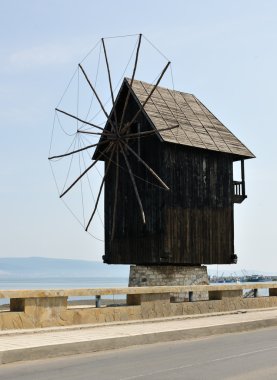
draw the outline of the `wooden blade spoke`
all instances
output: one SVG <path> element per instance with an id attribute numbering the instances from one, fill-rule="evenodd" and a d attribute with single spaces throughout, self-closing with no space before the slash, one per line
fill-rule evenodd
<path id="1" fill-rule="evenodd" d="M 86 73 L 80 63 L 79 66 L 88 83 L 94 94 L 102 110 L 107 118 L 109 123 L 114 131 L 116 130 L 111 120 L 110 119 L 108 114 L 104 107 L 103 103 L 102 102 L 95 89 L 91 83 Z"/>
<path id="2" fill-rule="evenodd" d="M 103 140 L 102 142 L 94 143 L 96 144 L 89 145 L 83 148 L 78 149 L 61 155 L 52 156 L 48 158 L 49 160 L 59 158 L 68 156 L 73 154 L 78 153 L 85 150 L 95 147 L 99 145 L 101 145 L 108 142 L 108 140 Z"/>
<path id="3" fill-rule="evenodd" d="M 103 154 L 104 156 L 105 151 L 108 151 L 110 147 L 109 145 L 108 147 L 104 149 L 104 151 L 100 153 L 98 159 L 97 159 L 82 173 L 81 174 L 64 192 L 60 195 L 60 199 L 61 198 L 70 190 L 71 190 L 74 185 L 90 170 L 100 159 Z"/>
<path id="4" fill-rule="evenodd" d="M 115 136 L 111 133 L 105 130 L 103 132 L 99 132 L 87 131 L 77 130 L 77 133 L 86 134 L 94 135 L 98 135 L 102 136 L 104 135 L 108 137 L 112 137 Z"/>
<path id="5" fill-rule="evenodd" d="M 138 43 L 136 54 L 134 66 L 131 80 L 130 86 L 132 89 L 132 86 L 134 79 L 136 71 L 138 59 L 139 53 L 141 42 L 142 34 L 139 34 L 139 38 Z"/>
<path id="6" fill-rule="evenodd" d="M 134 176 L 132 171 L 127 157 L 124 151 L 124 147 L 121 146 L 121 151 L 124 157 L 129 174 L 133 185 L 136 196 L 139 206 L 141 212 L 142 220 L 144 224 L 146 223 L 145 216 L 142 204 L 137 187 Z"/>
<path id="7" fill-rule="evenodd" d="M 92 135 L 98 135 L 103 136 L 101 135 L 106 135 L 106 131 L 100 132 L 84 131 L 84 132 L 80 130 L 77 130 L 77 133 L 86 133 Z M 107 134 L 110 135 L 110 133 Z"/>
<path id="8" fill-rule="evenodd" d="M 93 92 L 102 110 L 106 116 L 108 119 L 109 117 L 109 116 L 105 109 L 103 104 L 98 95 L 94 87 L 90 81 L 86 73 L 80 63 L 79 66 L 82 72 L 85 77 L 85 78 Z"/>
<path id="9" fill-rule="evenodd" d="M 113 212 L 112 229 L 111 240 L 115 239 L 114 238 L 115 230 L 115 221 L 116 217 L 118 192 L 119 176 L 119 156 L 118 145 L 116 148 L 116 171 L 115 188 L 114 205 Z"/>
<path id="10" fill-rule="evenodd" d="M 109 84 L 111 95 L 113 107 L 113 112 L 115 119 L 115 126 L 117 130 L 117 117 L 115 107 L 115 103 L 113 91 L 111 77 L 110 69 L 107 54 L 106 47 L 104 42 L 104 38 L 102 38 L 102 42 L 104 53 L 106 64 L 108 76 Z"/>
<path id="11" fill-rule="evenodd" d="M 92 220 L 96 212 L 99 201 L 104 184 L 106 177 L 108 173 L 114 152 L 115 148 L 113 145 L 110 157 L 106 168 L 104 176 L 102 180 L 98 194 L 95 205 L 94 209 L 91 216 L 85 229 L 87 231 Z"/>
<path id="12" fill-rule="evenodd" d="M 133 153 L 138 160 L 147 168 L 150 172 L 158 181 L 166 190 L 169 190 L 169 188 L 155 172 L 138 154 L 125 142 L 123 141 L 124 144 L 129 151 Z"/>
<path id="13" fill-rule="evenodd" d="M 101 127 L 97 125 L 90 122 L 84 120 L 76 116 L 64 111 L 57 108 L 55 108 L 56 111 L 64 114 L 79 121 L 83 123 L 94 127 L 100 130 L 104 131 L 104 128 Z"/>
<path id="14" fill-rule="evenodd" d="M 96 133 L 91 131 L 81 130 L 77 130 L 77 133 L 84 134 L 97 135 L 101 135 L 101 136 L 105 135 L 105 137 L 109 140 L 114 140 L 118 138 L 114 135 L 114 134 L 110 132 L 105 130 L 101 133 Z"/>
<path id="15" fill-rule="evenodd" d="M 142 34 L 140 34 L 139 37 L 135 60 L 133 71 L 131 79 L 130 86 L 128 89 L 128 91 L 124 105 L 122 115 L 120 122 L 119 130 L 121 130 L 122 126 L 124 122 L 125 115 L 127 106 L 131 92 L 131 90 L 133 83 L 137 67 L 137 65 L 139 53 L 141 42 Z"/>
<path id="16" fill-rule="evenodd" d="M 111 95 L 113 105 L 114 107 L 114 96 L 112 86 L 112 84 L 110 70 L 108 60 L 106 49 L 105 42 L 104 44 L 104 40 L 102 37 L 102 42 L 104 53 L 106 64 L 108 76 L 110 89 Z"/>
<path id="17" fill-rule="evenodd" d="M 129 129 L 129 128 L 134 122 L 143 110 L 145 106 L 149 100 L 156 89 L 161 80 L 170 64 L 170 62 L 167 63 L 167 64 L 160 75 L 156 83 L 141 106 L 140 107 L 140 108 L 128 124 L 128 125 L 123 128 L 123 132 Z"/>
<path id="18" fill-rule="evenodd" d="M 156 134 L 160 132 L 174 129 L 179 127 L 179 125 L 176 125 L 176 126 L 164 128 L 158 130 L 158 129 L 150 131 L 139 132 L 135 133 L 127 134 L 124 135 L 124 138 L 138 137 L 151 135 Z"/>

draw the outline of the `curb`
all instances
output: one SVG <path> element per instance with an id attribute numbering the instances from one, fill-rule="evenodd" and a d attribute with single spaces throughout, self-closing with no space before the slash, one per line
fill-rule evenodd
<path id="1" fill-rule="evenodd" d="M 259 311 L 268 311 L 277 310 L 277 307 L 270 307 L 272 308 L 254 309 L 242 309 L 226 311 L 218 312 L 214 312 L 202 314 L 190 314 L 174 316 L 155 318 L 135 320 L 118 321 L 114 322 L 108 322 L 93 324 L 80 324 L 74 325 L 56 326 L 39 328 L 21 329 L 4 330 L 0 330 L 0 336 L 15 336 L 27 334 L 37 334 L 53 332 L 64 330 L 65 331 L 72 331 L 111 326 L 130 325 L 134 325 L 148 323 L 146 324 L 152 323 L 168 321 L 198 319 L 217 316 L 228 315 L 246 314 L 253 313 Z"/>
<path id="2" fill-rule="evenodd" d="M 158 343 L 182 340 L 188 340 L 229 333 L 236 333 L 277 326 L 277 318 L 270 318 L 270 319 L 242 322 L 211 326 L 188 329 L 182 329 L 170 331 L 157 332 L 138 335 L 118 337 L 112 338 L 60 344 L 20 349 L 13 349 L 0 352 L 0 364 L 7 364 L 22 361 L 55 358 L 70 355 L 83 354 L 129 347 L 139 345 Z"/>

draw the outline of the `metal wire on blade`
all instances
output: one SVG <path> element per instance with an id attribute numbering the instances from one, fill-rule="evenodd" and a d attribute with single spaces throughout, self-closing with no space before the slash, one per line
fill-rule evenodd
<path id="1" fill-rule="evenodd" d="M 137 36 L 140 34 L 138 33 L 136 34 L 128 34 L 124 35 L 112 36 L 104 37 L 104 39 L 112 39 L 119 38 L 132 37 Z"/>
<path id="2" fill-rule="evenodd" d="M 102 46 L 100 43 L 98 58 L 97 68 L 96 72 L 96 76 L 94 84 L 95 89 L 97 86 L 98 77 L 100 64 L 101 56 L 101 52 Z M 84 120 L 87 120 L 88 117 L 92 107 L 93 102 L 95 98 L 95 96 L 96 95 L 92 94 L 91 102 L 90 103 L 86 116 Z M 85 124 L 83 123 L 79 128 L 82 129 Z M 93 120 L 88 120 L 90 121 L 94 120 L 92 119 Z M 102 123 L 103 124 L 106 122 Z M 79 66 L 78 67 L 79 69 Z M 88 131 L 88 128 L 87 129 Z"/>
<path id="3" fill-rule="evenodd" d="M 77 118 L 79 118 L 79 99 L 80 83 L 79 66 L 78 66 L 77 83 L 77 101 L 76 106 Z M 79 127 L 78 129 L 78 123 L 79 123 L 78 119 L 76 119 L 76 130 L 78 131 Z"/>
<path id="4" fill-rule="evenodd" d="M 144 35 L 142 33 L 142 37 L 156 50 L 162 57 L 168 61 L 170 61 L 155 45 Z"/>
<path id="5" fill-rule="evenodd" d="M 56 112 L 54 112 L 54 114 L 52 126 L 50 140 L 50 144 L 49 148 L 48 157 L 50 157 L 51 153 L 51 152 L 53 141 L 54 130 L 56 118 Z"/>
<path id="6" fill-rule="evenodd" d="M 88 57 L 96 48 L 101 41 L 102 40 L 98 40 L 98 41 L 91 49 L 80 62 L 81 63 L 83 63 Z"/>
<path id="7" fill-rule="evenodd" d="M 81 193 L 82 210 L 83 214 L 84 227 L 85 229 L 85 211 L 84 204 L 83 187 L 83 178 L 81 178 L 79 182 L 80 183 Z M 80 176 L 82 172 L 81 163 L 81 155 L 79 154 L 79 170 L 79 174 Z M 80 150 L 80 135 L 78 135 L 78 147 Z"/>
<path id="8" fill-rule="evenodd" d="M 77 72 L 78 68 L 79 67 L 77 67 L 74 72 L 71 78 L 68 83 L 68 85 L 67 85 L 65 90 L 62 95 L 56 107 L 57 108 L 58 108 L 62 101 L 67 91 Z"/>
<path id="9" fill-rule="evenodd" d="M 86 173 L 86 177 L 88 182 L 92 197 L 94 204 L 96 201 L 93 192 L 90 180 L 88 173 Z M 97 208 L 97 213 L 101 223 L 104 228 L 104 224 L 98 209 Z M 82 150 L 82 157 L 84 168 L 86 167 L 84 156 L 84 152 Z M 103 178 L 102 177 L 96 165 L 95 166 L 95 167 L 101 178 Z M 81 138 L 81 142 L 83 146 L 85 146 L 84 142 L 82 140 L 82 135 Z M 90 158 L 88 151 L 86 149 L 86 152 Z"/>
<path id="10" fill-rule="evenodd" d="M 75 143 L 77 135 L 77 132 L 76 134 L 75 132 L 74 137 L 71 143 L 68 148 L 65 152 L 65 154 L 69 152 L 74 144 L 74 148 L 72 149 L 75 149 Z M 61 160 L 64 157 L 59 157 L 61 158 L 54 158 L 53 157 L 52 162 L 56 162 Z M 51 136 L 51 141 L 49 151 L 49 156 L 51 155 L 52 145 L 52 138 Z"/>
<path id="11" fill-rule="evenodd" d="M 58 123 L 61 129 L 66 135 L 72 137 L 70 136 L 74 136 L 77 132 L 69 133 L 64 129 L 61 122 L 57 111 L 55 111 L 57 115 L 57 117 Z"/>
<path id="12" fill-rule="evenodd" d="M 101 178 L 103 178 L 103 177 L 100 172 L 96 165 L 95 164 L 95 168 Z M 90 142 L 83 134 L 81 138 L 84 139 L 90 144 Z M 86 152 L 89 157 L 90 160 L 91 158 L 89 154 L 87 149 Z M 86 146 L 82 140 L 82 142 L 84 147 Z M 96 148 L 97 150 L 97 147 Z"/>
<path id="13" fill-rule="evenodd" d="M 134 54 L 136 49 L 137 43 L 136 43 L 133 49 L 129 59 L 126 65 L 122 75 L 121 76 L 116 85 L 114 88 L 114 92 L 116 92 L 118 88 L 121 84 L 127 70 L 129 66 Z M 101 109 L 88 121 L 91 122 L 103 111 Z M 111 95 L 110 95 L 107 100 L 103 103 L 105 107 L 111 100 Z M 101 125 L 105 123 L 106 122 L 99 124 Z"/>
<path id="14" fill-rule="evenodd" d="M 66 187 L 70 172 L 71 172 L 72 163 L 74 156 L 75 155 L 71 155 L 70 162 L 70 163 L 67 174 L 64 184 L 62 191 L 59 195 L 64 192 L 65 188 Z M 76 134 L 74 140 L 75 140 L 73 149 L 75 149 L 77 140 L 77 135 Z M 58 159 L 60 160 L 63 158 Z"/>
<path id="15" fill-rule="evenodd" d="M 64 200 L 64 199 L 61 198 L 62 201 L 64 205 L 74 218 L 83 228 L 83 224 L 82 223 L 76 215 L 70 208 Z M 51 161 L 50 164 L 50 166 L 53 177 L 55 184 L 56 188 L 59 194 L 59 190 L 57 182 L 52 165 Z M 88 231 L 86 232 L 93 238 L 103 243 L 104 243 L 104 240 L 97 237 Z"/>

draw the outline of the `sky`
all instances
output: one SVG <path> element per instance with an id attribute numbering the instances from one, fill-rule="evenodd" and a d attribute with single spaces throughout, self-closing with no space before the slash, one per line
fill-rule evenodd
<path id="1" fill-rule="evenodd" d="M 195 94 L 258 158 L 246 161 L 246 190 L 248 197 L 244 203 L 235 206 L 235 249 L 239 259 L 239 265 L 230 267 L 235 271 L 239 268 L 254 268 L 261 271 L 277 271 L 276 232 L 276 150 L 277 130 L 276 126 L 277 82 L 277 1 L 234 0 L 230 1 L 214 0 L 128 1 L 44 0 L 6 1 L 0 0 L 1 9 L 0 36 L 0 118 L 1 122 L 0 157 L 1 184 L 0 189 L 0 257 L 24 257 L 35 256 L 95 260 L 100 260 L 104 252 L 104 244 L 85 232 L 72 216 L 58 197 L 48 160 L 51 133 L 55 108 L 76 66 L 101 37 L 142 33 L 171 60 L 175 89 Z M 146 59 L 140 63 L 142 77 L 154 63 Z M 115 62 L 119 62 L 120 51 L 114 50 Z"/>

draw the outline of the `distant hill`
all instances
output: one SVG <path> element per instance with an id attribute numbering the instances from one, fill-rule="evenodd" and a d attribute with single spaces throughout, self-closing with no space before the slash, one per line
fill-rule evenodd
<path id="1" fill-rule="evenodd" d="M 42 258 L 38 257 L 18 258 L 12 257 L 14 258 L 0 258 L 0 278 L 15 277 L 84 277 L 128 277 L 129 273 L 129 266 L 119 265 L 109 265 L 94 261 L 63 259 Z"/>
<path id="2" fill-rule="evenodd" d="M 70 277 L 111 278 L 129 278 L 129 265 L 108 265 L 101 262 L 83 260 L 63 259 L 41 258 L 42 257 L 14 258 L 0 258 L 0 280 L 11 277 L 22 278 L 26 277 L 33 278 L 43 277 L 44 278 L 49 277 L 61 278 Z M 234 274 L 234 270 L 236 275 L 242 275 L 241 269 L 235 267 L 235 266 L 230 269 L 225 266 L 223 267 L 219 266 L 218 271 L 219 276 L 224 275 L 226 276 Z M 251 274 L 276 275 L 276 273 L 267 273 L 256 270 L 247 269 L 246 273 Z M 208 266 L 208 271 L 210 275 L 216 275 L 217 273 L 215 266 Z"/>

